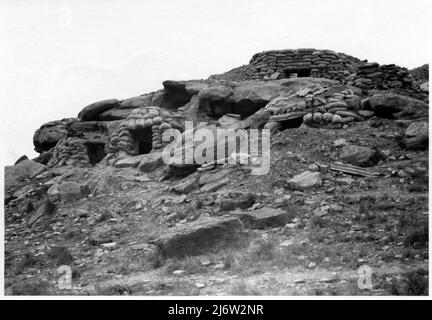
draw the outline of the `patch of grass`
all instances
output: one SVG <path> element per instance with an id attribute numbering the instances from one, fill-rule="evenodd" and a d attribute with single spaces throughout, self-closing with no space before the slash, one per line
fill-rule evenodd
<path id="1" fill-rule="evenodd" d="M 414 230 L 408 233 L 404 240 L 404 246 L 407 247 L 422 248 L 427 246 L 428 240 L 428 230 L 426 227 L 422 227 L 422 228 Z"/>
<path id="2" fill-rule="evenodd" d="M 96 291 L 96 295 L 104 296 L 123 295 L 130 295 L 133 291 L 127 286 L 117 284 L 115 285 L 107 286 L 101 287 L 103 286 L 95 286 Z"/>
<path id="3" fill-rule="evenodd" d="M 72 230 L 67 231 L 64 235 L 64 239 L 67 240 L 71 240 L 78 236 L 79 234 L 79 232 Z"/>
<path id="4" fill-rule="evenodd" d="M 388 286 L 388 289 L 392 295 L 415 296 L 419 296 L 428 295 L 428 272 L 422 268 L 417 270 L 413 271 L 404 274 L 402 278 L 394 278 Z"/>
<path id="5" fill-rule="evenodd" d="M 329 224 L 329 219 L 323 218 L 325 217 L 313 216 L 311 219 L 312 225 L 320 228 L 324 228 L 328 226 Z"/>
<path id="6" fill-rule="evenodd" d="M 22 296 L 39 296 L 50 295 L 49 283 L 47 281 L 39 280 L 34 280 L 32 281 L 20 282 L 10 287 L 10 291 L 11 295 Z"/>
<path id="7" fill-rule="evenodd" d="M 18 275 L 24 272 L 24 270 L 28 267 L 36 265 L 38 261 L 37 260 L 30 252 L 28 252 L 24 254 L 20 260 L 15 266 L 14 273 L 16 275 Z"/>
<path id="8" fill-rule="evenodd" d="M 171 259 L 167 261 L 164 267 L 164 273 L 168 275 L 171 275 L 174 271 L 178 270 L 182 270 L 185 271 L 185 274 L 197 274 L 206 273 L 208 270 L 206 266 L 203 266 L 199 258 L 200 257 L 187 257 L 183 259 Z"/>
<path id="9" fill-rule="evenodd" d="M 309 235 L 309 240 L 312 242 L 316 242 L 321 243 L 326 239 L 326 235 L 325 232 L 317 231 L 315 232 L 311 232 Z"/>
<path id="10" fill-rule="evenodd" d="M 69 265 L 74 261 L 73 257 L 67 248 L 68 247 L 60 246 L 56 246 L 51 248 L 51 249 L 48 253 L 48 257 L 54 264 L 58 266 L 63 265 Z"/>
<path id="11" fill-rule="evenodd" d="M 229 269 L 234 265 L 236 260 L 235 261 L 235 256 L 234 252 L 230 251 L 229 252 L 225 254 L 225 257 L 223 262 L 224 264 L 224 268 L 225 270 Z"/>
<path id="12" fill-rule="evenodd" d="M 251 259 L 256 260 L 266 261 L 270 260 L 274 260 L 279 251 L 276 244 L 277 244 L 275 240 L 271 238 L 266 239 L 260 238 L 251 242 L 248 249 L 248 255 Z"/>
<path id="13" fill-rule="evenodd" d="M 234 296 L 254 296 L 261 295 L 261 293 L 256 289 L 245 283 L 245 281 L 239 281 L 234 284 L 230 291 L 230 294 Z"/>

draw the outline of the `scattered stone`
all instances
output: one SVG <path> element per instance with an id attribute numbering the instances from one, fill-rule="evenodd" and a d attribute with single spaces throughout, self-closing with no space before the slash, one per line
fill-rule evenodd
<path id="1" fill-rule="evenodd" d="M 293 244 L 293 241 L 289 240 L 285 240 L 281 242 L 280 245 L 282 247 L 288 247 Z"/>
<path id="2" fill-rule="evenodd" d="M 246 209 L 251 207 L 255 204 L 256 200 L 256 198 L 255 194 L 251 193 L 235 192 L 233 192 L 228 194 L 229 198 L 225 197 L 218 200 L 217 201 L 222 211 L 231 211 L 237 209 Z"/>
<path id="3" fill-rule="evenodd" d="M 185 194 L 187 194 L 196 189 L 198 189 L 199 186 L 197 181 L 199 177 L 195 176 L 190 176 L 185 178 L 179 183 L 177 184 L 172 189 L 178 193 Z"/>
<path id="4" fill-rule="evenodd" d="M 142 160 L 140 162 L 138 166 L 139 170 L 143 172 L 152 172 L 163 165 L 164 163 L 163 164 L 162 154 L 158 152 L 154 152 L 152 153 L 146 154 L 142 156 Z"/>
<path id="5" fill-rule="evenodd" d="M 195 282 L 195 286 L 199 289 L 201 289 L 205 287 L 206 285 L 203 283 L 201 283 L 197 282 L 196 284 Z"/>
<path id="6" fill-rule="evenodd" d="M 311 171 L 320 171 L 320 167 L 318 165 L 314 164 L 310 164 L 308 167 L 308 170 Z"/>
<path id="7" fill-rule="evenodd" d="M 203 192 L 212 192 L 216 190 L 229 183 L 229 178 L 225 178 L 212 182 L 208 183 L 201 187 L 200 191 Z"/>
<path id="8" fill-rule="evenodd" d="M 172 272 L 174 273 L 172 274 L 177 275 L 181 275 L 185 273 L 185 270 L 176 270 Z"/>
<path id="9" fill-rule="evenodd" d="M 428 145 L 428 124 L 425 120 L 420 122 L 415 122 L 411 123 L 404 133 L 403 144 L 405 148 L 410 149 L 418 149 L 423 150 L 427 149 Z"/>
<path id="10" fill-rule="evenodd" d="M 53 201 L 61 200 L 63 202 L 75 201 L 89 194 L 88 185 L 81 185 L 77 183 L 73 182 L 60 182 L 62 183 L 55 184 L 48 189 L 47 194 L 50 200 Z"/>
<path id="11" fill-rule="evenodd" d="M 116 247 L 117 249 L 117 243 L 115 242 L 111 242 L 109 243 L 102 243 L 101 246 L 105 249 L 110 250 L 110 251 L 115 249 Z"/>
<path id="12" fill-rule="evenodd" d="M 146 155 L 141 155 L 137 156 L 134 156 L 122 158 L 115 162 L 114 167 L 116 168 L 120 168 L 137 167 L 141 162 Z"/>
<path id="13" fill-rule="evenodd" d="M 341 138 L 339 139 L 338 139 L 333 142 L 333 146 L 337 148 L 339 147 L 343 147 L 348 145 L 348 143 L 346 139 Z"/>
<path id="14" fill-rule="evenodd" d="M 289 214 L 284 210 L 277 209 L 265 207 L 258 210 L 246 212 L 237 213 L 236 216 L 240 218 L 243 223 L 247 226 L 254 229 L 261 229 L 271 227 L 283 226 L 290 222 L 292 215 L 293 214 Z"/>
<path id="15" fill-rule="evenodd" d="M 322 184 L 322 182 L 321 177 L 319 172 L 314 172 L 306 171 L 302 173 L 293 177 L 293 178 L 288 181 L 288 185 L 289 185 L 291 189 L 298 190 L 304 190 L 310 188 L 323 185 Z"/>
<path id="16" fill-rule="evenodd" d="M 44 216 L 48 216 L 52 215 L 55 211 L 56 209 L 56 205 L 52 203 L 49 199 L 46 199 L 43 203 L 36 211 L 31 217 L 27 223 L 29 227 L 33 226 L 36 222 Z"/>
<path id="17" fill-rule="evenodd" d="M 367 167 L 376 165 L 381 158 L 380 154 L 374 149 L 367 147 L 352 145 L 347 145 L 349 146 L 344 146 L 341 150 L 339 157 L 343 162 L 362 167 Z"/>
<path id="18" fill-rule="evenodd" d="M 201 265 L 206 266 L 210 265 L 212 263 L 210 259 L 207 257 L 202 257 L 200 260 Z"/>
<path id="19" fill-rule="evenodd" d="M 334 212 L 341 212 L 343 211 L 343 207 L 339 205 L 333 204 L 331 205 L 330 206 L 330 210 Z"/>

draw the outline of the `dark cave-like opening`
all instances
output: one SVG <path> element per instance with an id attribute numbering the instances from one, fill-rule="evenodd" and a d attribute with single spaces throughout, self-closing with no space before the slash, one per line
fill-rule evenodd
<path id="1" fill-rule="evenodd" d="M 287 78 L 291 77 L 295 75 L 296 73 L 297 77 L 310 77 L 311 73 L 311 69 L 309 68 L 289 68 L 291 69 L 287 69 L 284 71 Z"/>
<path id="2" fill-rule="evenodd" d="M 146 154 L 151 152 L 152 150 L 152 132 L 151 127 L 147 127 L 147 128 L 135 130 L 131 131 L 131 133 L 136 145 L 136 151 L 140 154 Z"/>
<path id="3" fill-rule="evenodd" d="M 87 146 L 87 152 L 91 165 L 95 165 L 101 161 L 106 156 L 105 149 L 105 145 L 102 143 L 88 143 Z"/>
<path id="4" fill-rule="evenodd" d="M 294 119 L 285 120 L 280 122 L 281 128 L 280 126 L 280 131 L 283 131 L 287 129 L 299 128 L 302 125 L 303 121 L 303 117 L 292 118 Z"/>

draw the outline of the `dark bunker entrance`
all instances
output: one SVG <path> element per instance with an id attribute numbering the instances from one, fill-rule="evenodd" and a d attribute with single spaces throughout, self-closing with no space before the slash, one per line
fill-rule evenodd
<path id="1" fill-rule="evenodd" d="M 297 76 L 298 77 L 310 77 L 311 71 L 311 69 L 309 68 L 292 68 L 284 70 L 286 77 L 295 77 L 296 74 Z"/>
<path id="2" fill-rule="evenodd" d="M 105 156 L 106 156 L 105 149 L 105 144 L 103 143 L 93 143 L 89 142 L 91 143 L 87 143 L 87 152 L 90 162 L 93 166 L 102 161 Z"/>
<path id="3" fill-rule="evenodd" d="M 281 126 L 279 130 L 282 131 L 283 131 L 287 129 L 299 128 L 302 125 L 303 121 L 303 116 L 299 117 L 298 117 L 287 120 L 281 121 L 280 124 Z"/>
<path id="4" fill-rule="evenodd" d="M 134 140 L 135 148 L 139 155 L 140 154 L 146 154 L 151 152 L 152 150 L 152 132 L 151 127 L 146 127 L 146 128 L 134 130 L 131 131 L 132 136 Z"/>

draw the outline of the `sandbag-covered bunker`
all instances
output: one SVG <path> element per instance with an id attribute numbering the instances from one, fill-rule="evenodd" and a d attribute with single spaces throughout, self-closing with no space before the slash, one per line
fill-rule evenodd
<path id="1" fill-rule="evenodd" d="M 108 151 L 108 158 L 119 155 L 128 155 L 132 156 L 149 153 L 153 151 L 159 151 L 169 143 L 162 140 L 162 135 L 164 131 L 171 128 L 183 131 L 185 130 L 173 113 L 158 107 L 145 107 L 134 109 L 130 115 L 119 126 L 110 136 Z"/>
<path id="2" fill-rule="evenodd" d="M 60 167 L 64 165 L 72 165 L 84 167 L 88 167 L 93 166 L 102 161 L 106 155 L 105 147 L 106 143 L 106 139 L 81 139 L 83 138 L 68 137 L 60 140 L 52 150 L 53 155 L 48 164 L 48 166 L 55 167 Z"/>

